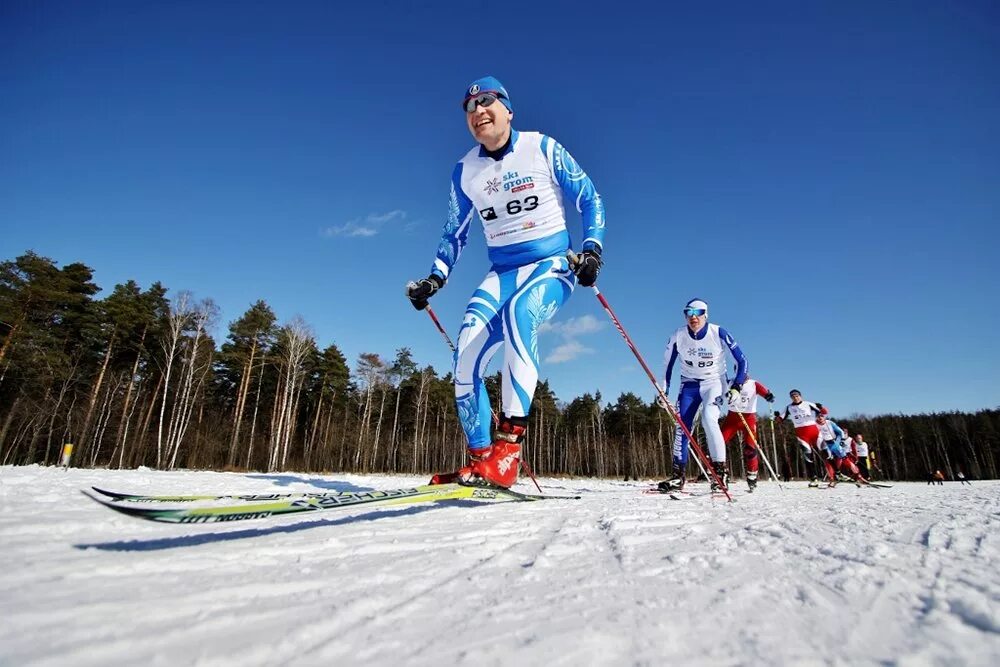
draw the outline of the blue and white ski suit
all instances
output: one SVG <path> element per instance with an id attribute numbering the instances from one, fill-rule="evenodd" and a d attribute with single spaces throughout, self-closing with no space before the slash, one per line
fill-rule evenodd
<path id="1" fill-rule="evenodd" d="M 457 409 L 472 451 L 490 445 L 491 407 L 483 379 L 490 359 L 503 346 L 503 413 L 512 417 L 527 417 L 538 379 L 539 356 L 537 339 L 539 326 L 553 316 L 572 293 L 576 282 L 565 255 L 570 245 L 562 197 L 570 199 L 582 216 L 584 231 L 583 249 L 602 248 L 605 225 L 603 204 L 589 177 L 561 144 L 541 133 L 512 131 L 510 143 L 495 154 L 478 145 L 460 160 L 453 171 L 449 213 L 432 271 L 446 281 L 465 247 L 473 218 L 478 217 L 482 223 L 492 267 L 468 303 L 458 339 L 454 373 Z"/>
<path id="2" fill-rule="evenodd" d="M 828 450 L 833 458 L 838 459 L 843 459 L 848 454 L 843 445 L 844 437 L 843 430 L 832 420 L 826 419 L 824 424 L 821 425 L 817 424 L 820 435 L 820 447 Z"/>
<path id="3" fill-rule="evenodd" d="M 737 363 L 737 373 L 735 383 L 742 386 L 748 376 L 748 366 L 746 358 L 732 336 L 724 329 L 714 324 L 707 324 L 695 335 L 687 326 L 681 327 L 671 336 L 666 349 L 665 393 L 669 392 L 670 379 L 675 362 L 680 358 L 681 387 L 677 401 L 681 419 L 690 431 L 698 408 L 702 406 L 702 424 L 707 440 L 711 461 L 726 462 L 725 444 L 719 424 L 724 393 L 730 388 L 726 371 L 725 350 L 728 349 Z M 673 466 L 678 469 L 684 469 L 688 458 L 688 439 L 681 428 L 677 428 L 673 448 Z"/>

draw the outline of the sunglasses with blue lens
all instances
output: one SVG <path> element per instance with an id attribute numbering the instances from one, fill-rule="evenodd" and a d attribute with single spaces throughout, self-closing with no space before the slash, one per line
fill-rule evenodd
<path id="1" fill-rule="evenodd" d="M 492 92 L 485 92 L 473 97 L 468 98 L 464 103 L 464 108 L 467 113 L 472 113 L 476 108 L 478 106 L 488 107 L 498 100 L 498 95 Z"/>
<path id="2" fill-rule="evenodd" d="M 697 316 L 699 317 L 705 315 L 707 311 L 705 309 L 691 308 L 686 308 L 683 312 L 686 317 L 690 317 Z"/>

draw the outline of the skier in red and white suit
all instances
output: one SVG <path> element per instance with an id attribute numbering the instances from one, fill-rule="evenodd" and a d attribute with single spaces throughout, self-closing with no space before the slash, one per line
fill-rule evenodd
<path id="1" fill-rule="evenodd" d="M 824 464 L 814 452 L 818 453 L 820 441 L 819 435 L 819 429 L 816 422 L 816 416 L 820 414 L 828 414 L 828 410 L 821 404 L 803 400 L 799 390 L 793 389 L 789 394 L 792 401 L 786 408 L 783 415 L 775 411 L 774 416 L 778 422 L 791 418 L 797 438 L 810 471 L 810 486 L 818 486 L 820 471 Z"/>
<path id="2" fill-rule="evenodd" d="M 757 397 L 760 396 L 770 403 L 774 401 L 774 395 L 768 388 L 755 380 L 747 377 L 742 386 L 739 395 L 733 395 L 728 404 L 729 411 L 721 424 L 721 429 L 723 440 L 726 444 L 739 432 L 744 432 L 743 451 L 747 474 L 747 482 L 751 493 L 756 487 L 759 466 L 759 458 L 754 443 L 757 415 Z"/>

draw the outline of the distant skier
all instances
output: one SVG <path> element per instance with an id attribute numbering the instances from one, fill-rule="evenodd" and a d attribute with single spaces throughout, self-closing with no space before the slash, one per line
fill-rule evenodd
<path id="1" fill-rule="evenodd" d="M 682 421 L 690 431 L 699 406 L 702 406 L 702 422 L 713 467 L 720 480 L 728 486 L 725 442 L 719 424 L 722 406 L 727 399 L 739 395 L 747 376 L 747 360 L 731 334 L 717 324 L 708 324 L 708 306 L 705 301 L 695 298 L 686 303 L 683 311 L 687 324 L 676 331 L 669 340 L 666 349 L 665 395 L 669 394 L 670 380 L 675 362 L 680 358 L 680 372 L 681 386 L 677 402 Z M 663 492 L 682 488 L 685 481 L 685 468 L 688 457 L 688 439 L 679 427 L 675 435 L 672 457 L 672 476 L 658 485 Z M 730 383 L 726 372 L 727 366 L 725 355 L 727 348 L 736 362 L 736 378 Z"/>
<path id="2" fill-rule="evenodd" d="M 826 415 L 821 413 L 816 416 L 816 421 L 819 432 L 821 450 L 828 452 L 834 471 L 845 475 L 856 483 L 867 481 L 862 478 L 859 470 L 849 456 L 844 444 L 844 438 L 846 434 L 832 419 L 828 419 Z M 831 475 L 830 486 L 834 486 L 836 482 L 836 477 Z"/>
<path id="3" fill-rule="evenodd" d="M 502 487 L 511 487 L 517 480 L 522 443 L 539 374 L 538 328 L 554 315 L 572 293 L 575 285 L 593 286 L 600 269 L 605 224 L 603 204 L 591 180 L 564 147 L 550 137 L 536 132 L 518 132 L 511 127 L 512 105 L 506 88 L 490 75 L 467 86 L 462 103 L 467 126 L 478 145 L 461 158 L 453 171 L 449 213 L 430 275 L 407 286 L 407 296 L 419 311 L 446 283 L 465 246 L 474 217 L 482 222 L 492 267 L 468 303 L 458 339 L 454 375 L 457 410 L 467 439 L 470 462 L 455 474 L 464 481 L 481 480 Z M 503 348 L 502 416 L 491 439 L 492 410 L 483 377 L 491 357 Z M 571 244 L 566 224 L 563 197 L 573 202 L 582 215 L 584 230 L 579 264 L 571 271 L 565 255 Z"/>
<path id="4" fill-rule="evenodd" d="M 770 403 L 774 402 L 774 395 L 766 386 L 747 376 L 739 393 L 730 396 L 728 413 L 721 423 L 722 440 L 727 443 L 738 433 L 743 432 L 743 452 L 745 464 L 747 484 L 751 492 L 756 489 L 759 466 L 759 456 L 753 440 L 756 436 L 757 408 L 757 397 L 760 396 Z"/>
<path id="5" fill-rule="evenodd" d="M 871 479 L 871 473 L 869 463 L 869 449 L 868 444 L 863 438 L 861 432 L 854 435 L 852 443 L 852 455 L 863 477 L 867 479 Z"/>
<path id="6" fill-rule="evenodd" d="M 850 435 L 847 428 L 841 427 L 843 432 L 843 436 L 841 444 L 847 456 L 856 464 L 856 457 L 854 454 L 854 439 Z"/>
<path id="7" fill-rule="evenodd" d="M 967 484 L 971 486 L 971 482 L 969 482 L 963 472 L 960 469 L 956 474 L 956 478 L 962 485 Z"/>
<path id="8" fill-rule="evenodd" d="M 792 422 L 810 474 L 810 486 L 818 486 L 819 480 L 824 464 L 819 458 L 819 431 L 816 421 L 816 416 L 820 414 L 827 414 L 828 410 L 820 404 L 804 401 L 799 390 L 793 389 L 789 393 L 792 402 L 786 406 L 784 414 L 774 411 L 775 419 L 780 422 L 790 418 Z"/>

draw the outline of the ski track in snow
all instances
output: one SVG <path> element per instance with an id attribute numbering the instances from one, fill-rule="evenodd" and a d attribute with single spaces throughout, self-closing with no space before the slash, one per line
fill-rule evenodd
<path id="1" fill-rule="evenodd" d="M 735 482 L 737 504 L 707 497 L 678 500 L 640 493 L 646 484 L 598 480 L 542 479 L 543 489 L 552 494 L 581 493 L 581 500 L 489 504 L 465 500 L 380 509 L 364 507 L 230 524 L 174 525 L 152 523 L 110 512 L 77 492 L 92 485 L 133 493 L 274 493 L 397 488 L 426 482 L 425 477 L 86 470 L 0 466 L 0 665 L 287 665 L 378 664 L 657 665 L 661 664 L 1000 665 L 1000 482 L 974 482 L 973 486 L 900 484 L 891 489 L 811 489 L 794 482 L 783 491 L 766 482 L 751 496 Z"/>

